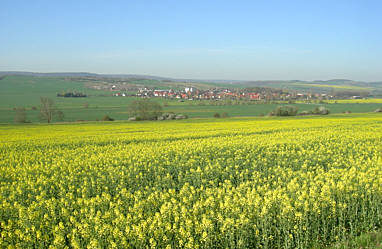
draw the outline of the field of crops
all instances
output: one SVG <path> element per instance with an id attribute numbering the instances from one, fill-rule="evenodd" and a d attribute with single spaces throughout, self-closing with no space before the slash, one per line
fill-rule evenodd
<path id="1" fill-rule="evenodd" d="M 323 117 L 303 117 L 287 119 L 255 119 L 251 118 L 212 120 L 195 120 L 152 122 L 124 122 L 41 125 L 0 125 L 0 248 L 318 248 L 382 226 L 382 116 L 375 114 L 351 114 Z"/>
<path id="2" fill-rule="evenodd" d="M 334 100 L 330 100 L 325 102 L 332 103 L 351 104 L 358 104 L 375 103 L 382 103 L 382 99 L 370 98 L 368 99 L 350 99 Z"/>

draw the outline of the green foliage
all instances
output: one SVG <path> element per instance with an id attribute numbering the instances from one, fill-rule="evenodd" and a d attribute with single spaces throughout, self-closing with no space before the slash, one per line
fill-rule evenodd
<path id="1" fill-rule="evenodd" d="M 65 92 L 61 93 L 57 93 L 57 97 L 71 97 L 75 98 L 80 97 L 87 97 L 87 95 L 83 93 L 77 92 Z"/>
<path id="2" fill-rule="evenodd" d="M 138 117 L 143 120 L 153 120 L 158 118 L 162 113 L 162 108 L 160 104 L 156 102 L 149 99 L 141 99 L 133 101 L 129 104 L 128 109 L 129 115 L 132 116 Z"/>
<path id="3" fill-rule="evenodd" d="M 289 105 L 284 105 L 286 106 L 279 106 L 269 115 L 272 116 L 294 116 L 296 115 L 298 110 L 297 107 Z"/>

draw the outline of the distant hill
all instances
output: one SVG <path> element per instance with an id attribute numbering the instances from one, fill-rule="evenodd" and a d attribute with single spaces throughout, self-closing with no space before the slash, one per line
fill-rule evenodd
<path id="1" fill-rule="evenodd" d="M 382 96 L 382 82 L 370 82 L 356 81 L 345 79 L 319 80 L 312 81 L 290 80 L 269 80 L 251 81 L 229 80 L 211 80 L 189 79 L 180 79 L 148 75 L 130 74 L 100 74 L 84 72 L 67 72 L 43 73 L 16 71 L 0 71 L 0 77 L 9 75 L 14 76 L 50 77 L 92 78 L 95 79 L 125 79 L 150 80 L 155 85 L 159 87 L 174 87 L 178 85 L 183 87 L 187 83 L 198 85 L 203 84 L 207 87 L 247 88 L 248 87 L 266 87 L 282 89 L 295 91 L 308 92 L 329 93 L 345 91 L 352 91 L 356 94 L 360 92 L 367 93 L 376 96 Z"/>
<path id="2" fill-rule="evenodd" d="M 26 76 L 45 77 L 95 77 L 98 75 L 93 73 L 79 72 L 68 72 L 48 73 L 38 73 L 34 72 L 14 71 L 0 71 L 0 76 Z"/>
<path id="3" fill-rule="evenodd" d="M 305 81 L 296 80 L 288 81 L 248 81 L 243 84 L 259 87 L 268 87 L 284 89 L 305 92 L 311 92 L 326 93 L 328 94 L 342 92 L 354 92 L 354 95 L 358 95 L 361 93 L 365 94 L 368 93 L 374 96 L 382 96 L 382 82 L 368 82 L 356 81 L 344 79 L 335 79 L 331 80 L 327 80 Z"/>
<path id="4" fill-rule="evenodd" d="M 65 72 L 45 73 L 27 72 L 19 71 L 0 71 L 0 76 L 4 76 L 9 75 L 15 76 L 20 75 L 25 76 L 46 77 L 85 77 L 106 78 L 129 78 L 150 79 L 161 80 L 164 79 L 169 79 L 169 78 L 153 76 L 144 75 L 126 74 L 100 74 L 84 72 Z"/>
<path id="5" fill-rule="evenodd" d="M 84 72 L 65 72 L 43 73 L 34 72 L 14 71 L 0 71 L 0 76 L 15 76 L 19 75 L 24 76 L 47 77 L 85 77 L 104 78 L 108 78 L 131 79 L 140 79 L 161 80 L 170 81 L 193 82 L 209 82 L 222 83 L 226 83 L 241 82 L 238 80 L 211 80 L 185 79 L 165 77 L 148 75 L 132 74 L 100 74 Z"/>

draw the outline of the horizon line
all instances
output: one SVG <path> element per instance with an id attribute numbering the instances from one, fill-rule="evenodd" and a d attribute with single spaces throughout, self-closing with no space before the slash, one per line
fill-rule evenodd
<path id="1" fill-rule="evenodd" d="M 42 74 L 92 74 L 102 76 L 134 76 L 153 77 L 166 79 L 171 80 L 182 80 L 205 81 L 225 81 L 240 82 L 263 81 L 305 81 L 309 82 L 320 81 L 333 81 L 338 80 L 349 81 L 369 83 L 382 83 L 382 78 L 381 80 L 369 81 L 357 80 L 342 78 L 315 79 L 304 80 L 296 79 L 253 79 L 249 80 L 227 79 L 220 79 L 212 78 L 208 79 L 192 78 L 172 77 L 155 75 L 148 74 L 126 73 L 103 73 L 84 71 L 48 71 L 43 72 L 39 71 L 30 71 L 10 70 L 5 71 L 0 71 L 0 73 L 19 73 Z"/>

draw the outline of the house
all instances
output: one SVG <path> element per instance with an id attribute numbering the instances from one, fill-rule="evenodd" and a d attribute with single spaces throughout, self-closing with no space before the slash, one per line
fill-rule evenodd
<path id="1" fill-rule="evenodd" d="M 185 90 L 186 93 L 191 92 L 191 93 L 194 92 L 195 89 L 192 87 L 186 87 Z"/>
<path id="2" fill-rule="evenodd" d="M 153 94 L 154 94 L 155 97 L 164 97 L 168 96 L 169 92 L 171 92 L 171 90 L 154 90 Z"/>
<path id="3" fill-rule="evenodd" d="M 260 94 L 258 93 L 248 93 L 248 95 L 247 95 L 249 99 L 254 100 L 259 100 L 260 98 Z"/>

